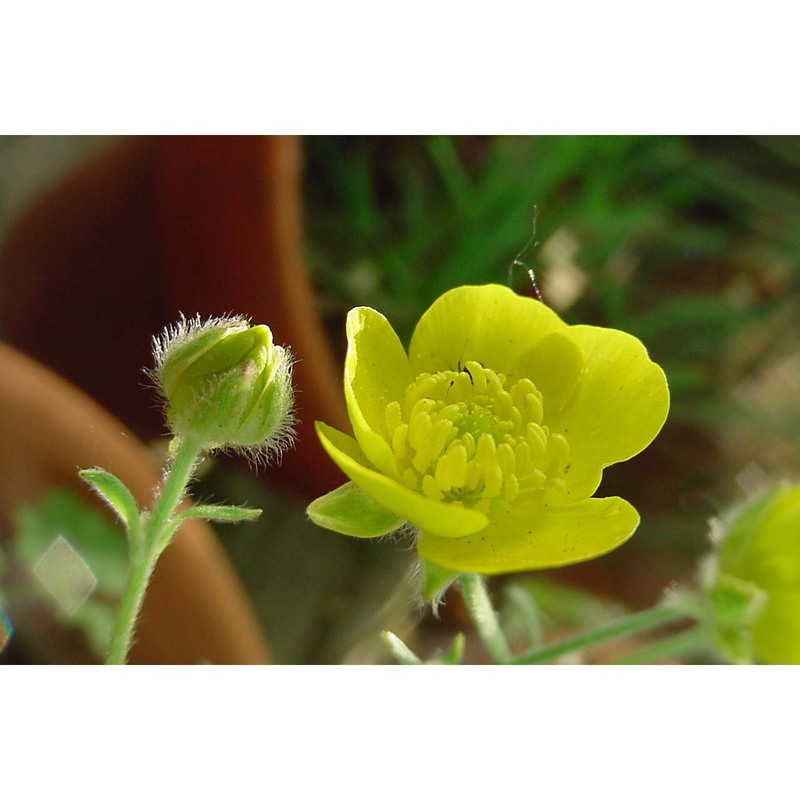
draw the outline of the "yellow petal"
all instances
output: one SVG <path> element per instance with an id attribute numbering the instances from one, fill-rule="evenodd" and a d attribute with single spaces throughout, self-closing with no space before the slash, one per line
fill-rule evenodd
<path id="1" fill-rule="evenodd" d="M 414 374 L 458 369 L 459 364 L 463 367 L 469 361 L 475 361 L 500 373 L 508 373 L 519 358 L 547 334 L 567 327 L 549 307 L 536 300 L 519 296 L 506 287 L 498 285 L 460 287 L 447 292 L 437 299 L 421 318 L 413 334 L 409 349 L 409 362 Z"/>
<path id="2" fill-rule="evenodd" d="M 356 441 L 352 438 L 321 422 L 316 422 L 316 430 L 322 444 L 328 454 L 347 476 L 367 494 L 390 511 L 418 527 L 436 532 L 438 537 L 464 536 L 478 531 L 487 525 L 488 519 L 482 512 L 432 500 L 402 485 L 393 479 L 376 471 L 369 466 Z"/>
<path id="3" fill-rule="evenodd" d="M 395 460 L 389 443 L 391 438 L 386 428 L 386 408 L 391 402 L 402 401 L 405 389 L 412 380 L 405 350 L 385 317 L 371 308 L 359 307 L 350 311 L 347 318 L 348 349 L 345 363 L 344 385 L 347 408 L 355 436 L 368 459 L 378 470 L 389 475 L 397 476 Z"/>
<path id="4" fill-rule="evenodd" d="M 511 504 L 504 513 L 492 519 L 489 525 L 474 534 L 458 538 L 444 538 L 425 528 L 420 535 L 417 546 L 420 555 L 429 561 L 455 571 L 472 572 L 486 575 L 557 567 L 590 559 L 613 550 L 632 535 L 639 523 L 639 516 L 635 508 L 620 497 L 592 498 L 567 506 L 547 507 L 530 503 Z"/>
<path id="5" fill-rule="evenodd" d="M 580 325 L 565 330 L 558 336 L 580 350 L 580 378 L 574 381 L 574 365 L 565 368 L 556 384 L 553 404 L 544 391 L 545 420 L 551 432 L 562 434 L 570 445 L 569 461 L 564 465 L 568 497 L 573 501 L 592 495 L 599 485 L 603 468 L 611 464 L 630 459 L 649 445 L 662 428 L 669 410 L 669 391 L 663 370 L 650 359 L 644 346 L 637 338 L 618 330 Z M 559 341 L 558 356 L 573 361 L 569 348 Z"/>
<path id="6" fill-rule="evenodd" d="M 512 369 L 512 373 L 515 378 L 529 378 L 542 395 L 543 415 L 542 423 L 550 427 L 572 397 L 580 384 L 583 371 L 583 359 L 581 349 L 566 333 L 568 328 L 545 336 L 534 346 L 521 356 Z"/>

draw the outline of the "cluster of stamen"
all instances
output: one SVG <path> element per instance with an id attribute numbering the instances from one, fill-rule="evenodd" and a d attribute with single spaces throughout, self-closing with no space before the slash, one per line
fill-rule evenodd
<path id="1" fill-rule="evenodd" d="M 539 492 L 547 488 L 564 488 L 564 474 L 568 468 L 569 446 L 565 438 L 542 425 L 543 409 L 542 395 L 531 380 L 522 377 L 507 388 L 507 377 L 469 360 L 462 369 L 420 374 L 406 390 L 403 402 L 391 402 L 386 409 L 386 425 L 400 478 L 404 484 L 434 500 L 443 500 L 486 511 L 494 500 L 513 501 L 523 494 Z"/>

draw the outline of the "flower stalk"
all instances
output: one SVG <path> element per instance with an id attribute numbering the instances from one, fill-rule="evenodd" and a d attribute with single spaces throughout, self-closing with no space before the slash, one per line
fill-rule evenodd
<path id="1" fill-rule="evenodd" d="M 500 626 L 496 613 L 489 597 L 484 579 L 480 576 L 475 574 L 464 574 L 459 579 L 462 594 L 468 611 L 480 638 L 495 663 L 504 664 L 511 662 L 511 656 L 508 644 Z"/>

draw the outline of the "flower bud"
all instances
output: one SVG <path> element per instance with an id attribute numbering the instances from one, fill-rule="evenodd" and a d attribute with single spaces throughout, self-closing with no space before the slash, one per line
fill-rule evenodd
<path id="1" fill-rule="evenodd" d="M 718 647 L 729 660 L 740 662 L 756 661 L 777 664 L 800 664 L 800 486 L 781 484 L 760 495 L 726 520 L 704 583 L 711 600 Z"/>
<path id="2" fill-rule="evenodd" d="M 245 452 L 256 458 L 268 458 L 275 453 L 281 454 L 291 443 L 293 435 L 291 357 L 288 350 L 273 343 L 271 330 L 265 325 L 252 326 L 242 317 L 214 318 L 202 323 L 199 318 L 182 321 L 154 340 L 155 367 L 153 377 L 165 401 L 167 420 L 173 434 L 196 440 L 204 450 L 223 448 Z"/>

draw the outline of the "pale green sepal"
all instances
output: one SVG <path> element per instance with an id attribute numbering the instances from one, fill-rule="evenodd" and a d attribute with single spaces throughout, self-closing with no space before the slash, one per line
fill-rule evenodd
<path id="1" fill-rule="evenodd" d="M 422 578 L 422 596 L 427 603 L 431 603 L 435 615 L 439 603 L 447 590 L 455 581 L 461 573 L 428 561 L 424 558 L 420 558 Z"/>
<path id="2" fill-rule="evenodd" d="M 198 518 L 211 522 L 232 523 L 255 520 L 262 514 L 262 510 L 235 506 L 205 504 L 203 505 L 195 505 L 176 516 L 176 520 L 179 524 L 185 520 Z"/>
<path id="3" fill-rule="evenodd" d="M 310 519 L 319 526 L 340 533 L 354 537 L 367 538 L 382 536 L 392 532 L 406 522 L 378 503 L 351 481 L 324 495 L 318 498 L 308 506 L 307 513 Z"/>
<path id="4" fill-rule="evenodd" d="M 140 529 L 139 512 L 135 499 L 130 491 L 121 480 L 109 472 L 99 467 L 79 471 L 79 476 L 90 485 L 97 495 L 115 512 L 126 528 L 131 538 L 138 538 Z"/>
<path id="5" fill-rule="evenodd" d="M 390 631 L 385 631 L 380 635 L 398 663 L 404 665 L 422 665 L 422 661 L 400 638 Z"/>

